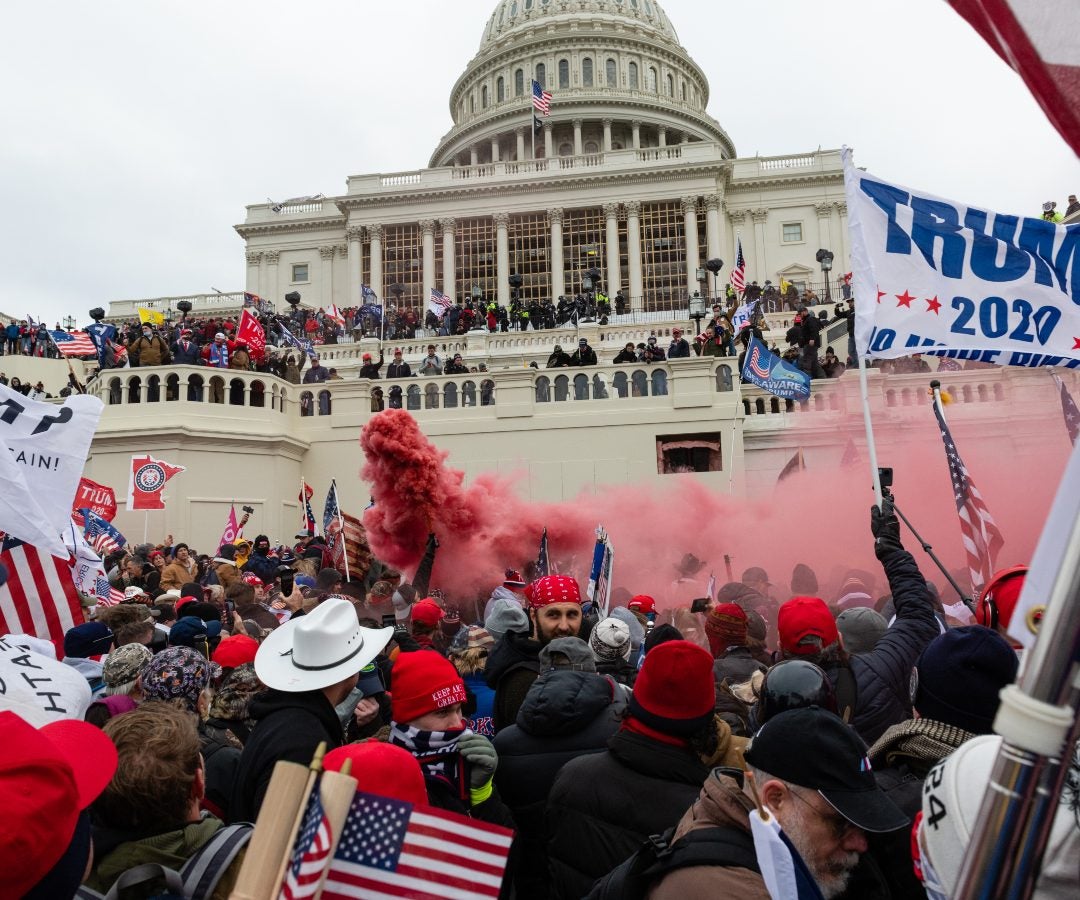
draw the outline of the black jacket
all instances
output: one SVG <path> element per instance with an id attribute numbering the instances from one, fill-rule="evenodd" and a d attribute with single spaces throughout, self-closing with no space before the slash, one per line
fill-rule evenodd
<path id="1" fill-rule="evenodd" d="M 612 359 L 614 364 L 631 363 L 637 363 L 638 361 L 636 352 L 633 350 L 628 350 L 624 349 Z"/>
<path id="2" fill-rule="evenodd" d="M 172 345 L 171 350 L 174 363 L 180 365 L 195 365 L 199 364 L 200 358 L 200 346 L 191 340 L 179 340 Z"/>
<path id="3" fill-rule="evenodd" d="M 513 724 L 528 692 L 540 671 L 538 656 L 541 645 L 524 632 L 508 632 L 490 652 L 485 669 L 485 681 L 496 693 L 493 709 L 493 721 L 496 733 Z"/>
<path id="4" fill-rule="evenodd" d="M 729 684 L 737 684 L 749 680 L 756 671 L 763 671 L 768 667 L 761 664 L 752 654 L 749 648 L 744 646 L 729 648 L 725 653 L 717 658 L 714 663 L 714 679 L 718 683 L 726 678 Z"/>
<path id="5" fill-rule="evenodd" d="M 494 743 L 500 759 L 495 781 L 501 796 L 513 815 L 520 853 L 513 876 L 517 900 L 543 900 L 550 895 L 550 881 L 544 844 L 543 817 L 549 792 L 562 765 L 577 757 L 605 751 L 608 739 L 619 729 L 620 713 L 626 707 L 622 692 L 608 679 L 597 674 L 555 669 L 534 682 L 517 714 L 516 723 L 499 732 Z"/>
<path id="6" fill-rule="evenodd" d="M 390 379 L 410 377 L 412 373 L 409 363 L 403 362 L 391 362 L 387 367 L 386 378 Z"/>
<path id="7" fill-rule="evenodd" d="M 688 748 L 672 745 L 623 729 L 610 739 L 608 751 L 575 759 L 562 768 L 549 795 L 545 819 L 545 832 L 552 879 L 552 897 L 578 900 L 589 892 L 594 882 L 635 852 L 646 838 L 676 825 L 697 797 L 710 769 Z"/>
<path id="8" fill-rule="evenodd" d="M 571 355 L 571 366 L 586 366 L 597 365 L 597 355 L 591 346 L 580 347 Z"/>
<path id="9" fill-rule="evenodd" d="M 334 708 L 321 691 L 288 693 L 271 689 L 251 701 L 249 714 L 256 723 L 242 751 L 229 810 L 229 821 L 255 822 L 276 762 L 285 760 L 309 766 L 319 743 L 325 740 L 328 751 L 342 745 L 344 738 L 342 727 Z"/>

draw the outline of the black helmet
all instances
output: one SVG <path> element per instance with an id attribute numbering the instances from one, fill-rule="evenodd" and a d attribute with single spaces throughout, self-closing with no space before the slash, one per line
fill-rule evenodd
<path id="1" fill-rule="evenodd" d="M 793 709 L 817 706 L 837 714 L 837 704 L 833 687 L 825 671 L 815 664 L 805 660 L 786 660 L 775 665 L 767 671 L 761 687 L 755 716 L 758 727 L 778 713 Z"/>

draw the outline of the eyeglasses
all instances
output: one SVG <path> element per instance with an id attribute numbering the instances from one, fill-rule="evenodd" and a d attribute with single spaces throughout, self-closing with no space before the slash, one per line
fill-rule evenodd
<path id="1" fill-rule="evenodd" d="M 836 812 L 826 812 L 803 797 L 796 791 L 789 786 L 789 792 L 816 813 L 819 818 L 827 825 L 835 841 L 841 841 L 852 834 L 861 831 L 858 827 Z"/>

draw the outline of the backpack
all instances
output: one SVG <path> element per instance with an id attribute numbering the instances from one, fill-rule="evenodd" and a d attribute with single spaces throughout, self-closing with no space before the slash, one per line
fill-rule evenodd
<path id="1" fill-rule="evenodd" d="M 672 844 L 675 827 L 670 828 L 661 835 L 653 835 L 629 858 L 597 882 L 584 900 L 644 900 L 651 885 L 671 871 L 687 867 L 704 865 L 745 868 L 760 874 L 752 835 L 736 828 L 717 826 L 691 831 Z"/>
<path id="2" fill-rule="evenodd" d="M 152 900 L 202 900 L 211 896 L 218 883 L 239 852 L 249 841 L 254 827 L 249 824 L 234 824 L 219 829 L 208 842 L 183 864 L 179 872 L 159 864 L 149 863 L 133 867 L 123 872 L 105 896 L 85 886 L 80 886 L 73 900 L 118 900 L 121 891 L 136 886 L 164 880 L 165 890 L 150 895 Z"/>

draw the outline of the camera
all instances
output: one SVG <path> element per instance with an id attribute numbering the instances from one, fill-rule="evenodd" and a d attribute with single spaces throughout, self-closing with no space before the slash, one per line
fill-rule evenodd
<path id="1" fill-rule="evenodd" d="M 893 485 L 893 467 L 878 467 L 878 474 L 880 483 L 883 493 L 888 493 Z"/>
<path id="2" fill-rule="evenodd" d="M 710 598 L 706 597 L 697 598 L 692 601 L 690 609 L 692 613 L 707 613 L 710 602 Z"/>
<path id="3" fill-rule="evenodd" d="M 382 627 L 397 627 L 397 621 L 396 616 L 393 612 L 389 614 L 384 614 L 381 618 Z"/>

